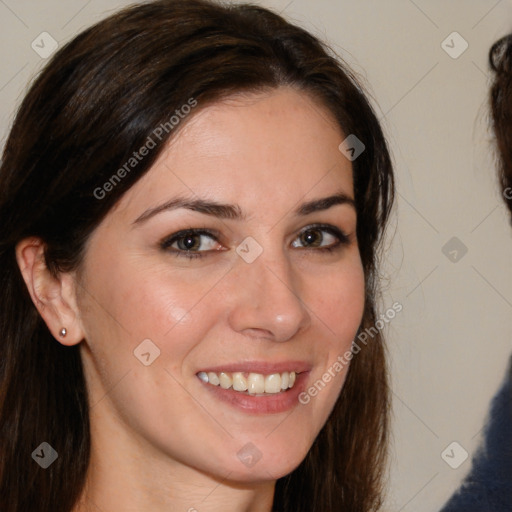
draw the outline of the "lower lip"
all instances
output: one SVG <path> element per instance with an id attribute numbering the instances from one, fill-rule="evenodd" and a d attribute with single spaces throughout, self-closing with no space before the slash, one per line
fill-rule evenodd
<path id="1" fill-rule="evenodd" d="M 219 386 L 215 386 L 201 381 L 208 390 L 214 396 L 220 400 L 238 409 L 248 413 L 261 414 L 275 414 L 285 412 L 290 410 L 299 404 L 298 397 L 305 387 L 305 383 L 308 376 L 309 372 L 301 372 L 297 376 L 293 387 L 285 391 L 274 394 L 270 394 L 263 396 L 250 395 L 235 391 L 232 388 L 228 389 L 224 389 Z"/>

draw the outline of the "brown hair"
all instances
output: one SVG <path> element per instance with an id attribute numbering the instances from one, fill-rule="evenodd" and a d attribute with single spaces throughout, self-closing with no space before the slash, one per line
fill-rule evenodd
<path id="1" fill-rule="evenodd" d="M 490 68 L 494 73 L 494 78 L 490 92 L 490 101 L 492 126 L 494 133 L 498 159 L 498 175 L 504 199 L 510 211 L 512 220 L 512 33 L 497 41 L 491 48 L 489 55 Z"/>
<path id="2" fill-rule="evenodd" d="M 88 467 L 90 440 L 87 395 L 78 347 L 65 347 L 54 339 L 32 303 L 16 263 L 14 246 L 25 237 L 35 236 L 44 240 L 47 266 L 56 273 L 78 268 L 89 236 L 125 192 L 148 171 L 174 131 L 165 134 L 154 149 L 101 200 L 93 194 L 142 146 L 153 131 L 193 97 L 201 106 L 238 91 L 254 91 L 289 85 L 313 95 L 333 114 L 345 134 L 354 134 L 365 144 L 365 150 L 353 163 L 358 242 L 366 279 L 366 304 L 361 329 L 372 327 L 376 323 L 377 251 L 393 200 L 393 174 L 388 149 L 378 121 L 360 86 L 347 68 L 312 35 L 262 7 L 240 4 L 223 6 L 206 0 L 158 0 L 130 7 L 84 31 L 56 53 L 30 89 L 19 110 L 6 144 L 0 171 L 0 222 L 3 232 L 0 247 L 0 509 L 12 512 L 70 512 L 82 492 Z M 335 408 L 304 461 L 290 474 L 277 481 L 273 509 L 280 512 L 373 511 L 380 506 L 387 441 L 389 397 L 383 340 L 379 332 L 353 359 L 344 386 Z M 31 453 L 44 440 L 58 451 L 59 458 L 45 471 L 31 460 Z"/>

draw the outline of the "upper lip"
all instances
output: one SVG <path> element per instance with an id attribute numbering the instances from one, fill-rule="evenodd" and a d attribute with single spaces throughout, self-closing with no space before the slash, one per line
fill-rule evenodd
<path id="1" fill-rule="evenodd" d="M 304 361 L 290 360 L 288 361 L 277 362 L 259 361 L 250 361 L 239 363 L 228 363 L 202 369 L 199 371 L 217 373 L 224 372 L 233 373 L 237 372 L 248 373 L 271 374 L 287 372 L 293 372 L 300 373 L 310 371 L 313 365 Z"/>

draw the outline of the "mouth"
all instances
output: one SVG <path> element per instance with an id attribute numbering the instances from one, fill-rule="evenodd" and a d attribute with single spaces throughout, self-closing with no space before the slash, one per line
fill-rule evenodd
<path id="1" fill-rule="evenodd" d="M 298 396 L 303 391 L 308 380 L 312 365 L 304 362 L 289 361 L 280 363 L 254 362 L 238 363 L 204 369 L 195 374 L 198 380 L 211 397 L 239 410 L 246 413 L 261 414 L 273 414 L 288 411 L 295 407 L 299 404 Z"/>
<path id="2" fill-rule="evenodd" d="M 296 381 L 297 372 L 293 371 L 286 371 L 279 373 L 264 374 L 260 373 L 236 372 L 222 372 L 199 372 L 197 375 L 200 380 L 213 386 L 216 386 L 226 390 L 231 389 L 234 391 L 248 395 L 259 396 L 271 395 L 287 391 L 293 387 Z"/>

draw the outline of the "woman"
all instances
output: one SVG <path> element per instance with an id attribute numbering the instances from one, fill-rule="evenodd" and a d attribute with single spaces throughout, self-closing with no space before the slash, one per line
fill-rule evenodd
<path id="1" fill-rule="evenodd" d="M 313 36 L 263 8 L 241 5 L 226 7 L 201 0 L 160 0 L 128 8 L 88 29 L 59 51 L 34 83 L 19 110 L 5 147 L 0 176 L 1 267 L 0 472 L 0 511 L 167 510 L 314 511 L 371 511 L 381 503 L 387 432 L 388 394 L 383 341 L 379 331 L 352 353 L 352 340 L 379 319 L 375 309 L 377 251 L 393 200 L 393 180 L 389 154 L 377 119 L 352 75 Z"/>
<path id="2" fill-rule="evenodd" d="M 512 508 L 512 359 L 510 359 L 504 382 L 492 401 L 483 445 L 478 451 L 472 462 L 472 469 L 459 490 L 454 494 L 443 508 L 441 512 L 462 512 L 475 511 L 509 512 Z M 497 152 L 498 174 L 503 198 L 510 212 L 512 225 L 512 35 L 508 35 L 497 41 L 492 47 L 489 53 L 489 64 L 494 76 L 490 92 L 490 105 L 492 124 Z"/>

